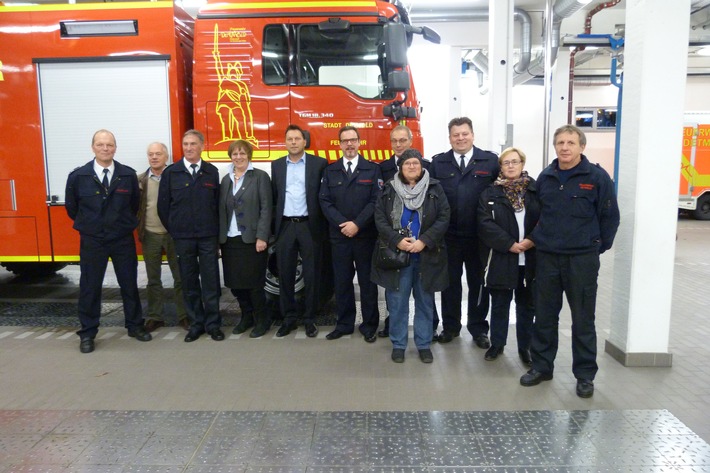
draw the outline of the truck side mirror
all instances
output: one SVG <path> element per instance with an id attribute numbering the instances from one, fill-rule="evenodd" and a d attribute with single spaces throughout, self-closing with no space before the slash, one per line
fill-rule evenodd
<path id="1" fill-rule="evenodd" d="M 401 23 L 388 23 L 384 25 L 383 37 L 385 48 L 387 74 L 394 70 L 406 67 L 407 63 L 407 49 L 406 26 Z"/>
<path id="2" fill-rule="evenodd" d="M 407 92 L 410 88 L 410 80 L 409 75 L 406 70 L 399 70 L 395 71 L 390 71 L 388 75 L 388 79 L 387 86 L 390 91 L 399 92 Z"/>

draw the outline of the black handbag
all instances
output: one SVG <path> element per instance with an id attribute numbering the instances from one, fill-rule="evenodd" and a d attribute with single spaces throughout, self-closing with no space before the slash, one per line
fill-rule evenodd
<path id="1" fill-rule="evenodd" d="M 399 249 L 392 250 L 382 238 L 378 238 L 377 242 L 375 263 L 377 268 L 384 270 L 402 269 L 410 265 L 410 253 Z M 412 235 L 410 227 L 415 212 L 411 212 L 409 220 L 409 224 L 406 227 L 399 230 L 400 234 L 410 238 Z"/>
<path id="2" fill-rule="evenodd" d="M 379 238 L 376 249 L 376 259 L 375 264 L 378 269 L 387 270 L 401 269 L 409 266 L 410 260 L 409 262 L 410 253 L 397 249 L 393 250 L 387 246 L 388 245 Z"/>

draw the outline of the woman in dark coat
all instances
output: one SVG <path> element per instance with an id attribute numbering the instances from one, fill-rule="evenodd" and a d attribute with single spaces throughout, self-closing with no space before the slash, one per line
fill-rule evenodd
<path id="1" fill-rule="evenodd" d="M 228 173 L 221 181 L 219 210 L 220 226 L 219 240 L 221 248 L 225 286 L 230 288 L 232 293 L 238 300 L 242 314 L 241 320 L 233 330 L 234 335 L 244 332 L 253 326 L 250 337 L 254 338 L 262 336 L 269 330 L 271 323 L 267 316 L 264 289 L 268 254 L 267 243 L 271 235 L 272 197 L 270 180 L 266 172 L 254 168 L 251 162 L 253 147 L 248 141 L 238 140 L 230 144 L 228 154 L 232 161 Z"/>
<path id="2" fill-rule="evenodd" d="M 487 251 L 487 261 L 485 266 L 484 283 L 491 291 L 491 345 L 484 357 L 489 361 L 495 360 L 503 352 L 507 339 L 510 305 L 514 294 L 516 306 L 516 329 L 519 357 L 528 366 L 531 362 L 529 350 L 534 316 L 533 287 L 535 262 L 534 243 L 526 237 L 531 233 L 538 220 L 540 211 L 535 189 L 535 180 L 523 171 L 526 155 L 518 148 L 506 148 L 499 157 L 501 172 L 496 181 L 481 194 L 478 209 L 478 238 Z"/>
<path id="3" fill-rule="evenodd" d="M 406 268 L 385 270 L 377 267 L 376 260 L 377 251 L 373 257 L 371 280 L 385 289 L 390 318 L 389 335 L 393 345 L 392 360 L 398 363 L 403 362 L 408 339 L 409 306 L 410 294 L 414 294 L 415 309 L 414 320 L 414 340 L 422 362 L 430 363 L 434 360 L 430 349 L 433 333 L 433 321 L 434 293 L 445 289 L 448 285 L 447 258 L 444 239 L 450 216 L 450 208 L 442 187 L 435 179 L 430 179 L 428 172 L 423 166 L 421 155 L 417 150 L 411 149 L 403 153 L 398 163 L 399 171 L 386 185 L 377 203 L 374 218 L 379 235 L 378 244 L 410 253 L 409 264 Z"/>

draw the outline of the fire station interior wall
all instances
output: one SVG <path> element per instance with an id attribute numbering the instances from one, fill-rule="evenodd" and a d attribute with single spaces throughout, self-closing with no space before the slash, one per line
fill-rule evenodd
<path id="1" fill-rule="evenodd" d="M 92 159 L 91 138 L 97 129 L 107 129 L 115 134 L 117 142 L 116 160 L 139 171 L 147 169 L 146 144 L 157 140 L 166 143 L 170 152 L 171 144 L 168 81 L 168 64 L 166 60 L 136 60 L 138 61 L 42 63 L 38 65 L 48 189 L 48 194 L 57 202 L 64 203 L 66 179 L 71 171 Z"/>
<path id="2" fill-rule="evenodd" d="M 467 116 L 473 121 L 475 146 L 485 149 L 494 149 L 494 145 L 487 143 L 489 98 L 485 90 L 480 88 L 477 74 L 470 70 L 462 72 L 460 65 L 460 48 L 443 45 L 420 45 L 416 40 L 408 55 L 421 108 L 421 123 L 424 140 L 424 154 L 427 158 L 451 148 L 448 140 L 447 123 L 452 117 Z M 513 143 L 527 154 L 526 170 L 535 177 L 542 169 L 544 98 L 544 86 L 536 84 L 522 84 L 514 87 L 512 93 L 512 109 Z M 615 132 L 611 130 L 585 130 L 588 143 L 584 153 L 593 161 L 603 166 L 609 173 L 613 175 Z M 590 107 L 617 108 L 618 89 L 612 85 L 577 85 L 574 90 L 573 107 Z M 710 96 L 707 92 L 710 82 L 710 76 L 689 76 L 687 80 L 685 108 L 688 112 L 710 110 Z M 446 70 L 454 77 L 454 84 L 446 83 Z M 564 123 L 550 123 L 552 131 Z M 658 117 L 659 130 L 663 128 L 663 117 Z M 567 90 L 558 95 L 567 95 Z"/>

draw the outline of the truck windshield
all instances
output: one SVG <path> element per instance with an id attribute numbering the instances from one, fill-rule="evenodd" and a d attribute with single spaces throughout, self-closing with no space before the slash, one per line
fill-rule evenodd
<path id="1" fill-rule="evenodd" d="M 320 31 L 317 24 L 303 24 L 301 25 L 270 25 L 266 27 L 264 36 L 263 65 L 264 83 L 274 85 L 343 86 L 362 98 L 383 98 L 385 90 L 381 67 L 383 50 L 382 39 L 382 25 L 352 24 L 347 31 Z M 295 39 L 289 42 L 289 36 Z"/>

